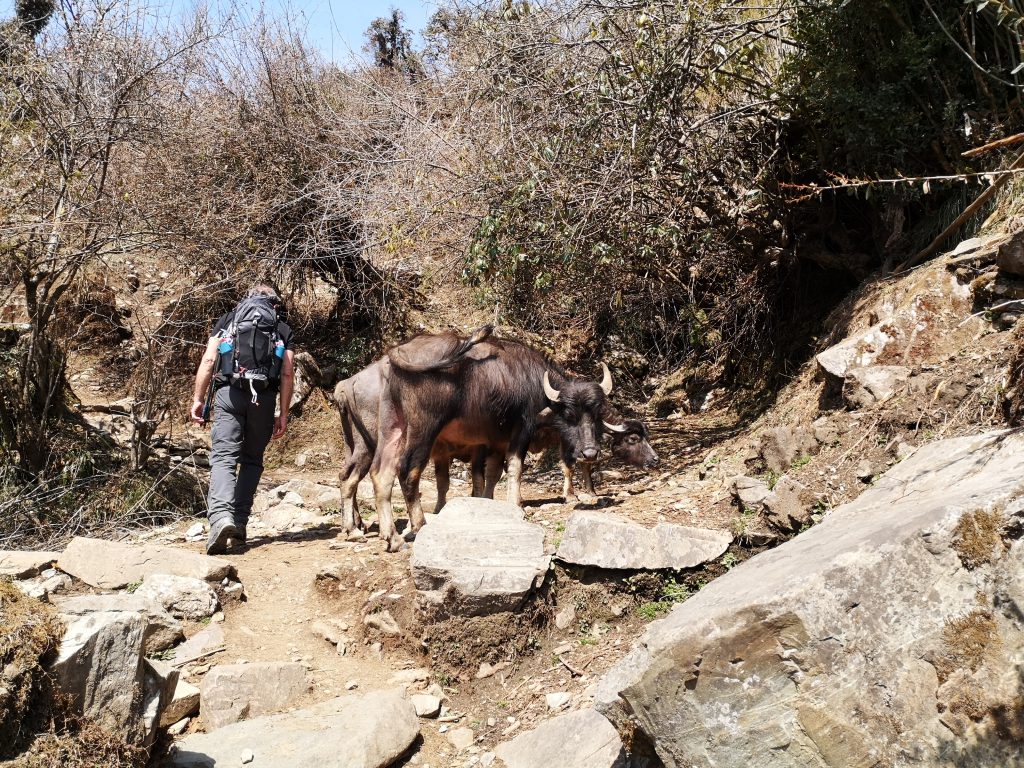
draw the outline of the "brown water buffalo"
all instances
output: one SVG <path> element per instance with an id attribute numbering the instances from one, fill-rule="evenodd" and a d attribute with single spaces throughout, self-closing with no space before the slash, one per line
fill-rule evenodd
<path id="1" fill-rule="evenodd" d="M 453 458 L 472 462 L 473 495 L 493 498 L 494 489 L 504 468 L 504 457 L 484 447 L 474 449 L 449 447 L 439 451 L 436 443 L 433 455 L 438 489 L 437 511 L 444 506 L 449 485 L 450 462 Z M 660 460 L 649 441 L 649 430 L 643 422 L 635 419 L 626 419 L 618 423 L 604 422 L 604 426 L 611 435 L 611 453 L 613 458 L 620 463 L 645 469 L 651 469 L 659 465 Z M 560 447 L 557 435 L 548 429 L 540 429 L 529 447 L 529 453 L 537 454 L 549 449 Z M 560 463 L 564 478 L 562 495 L 567 503 L 578 498 L 573 484 L 574 466 L 567 463 L 560 457 Z M 593 462 L 578 461 L 584 493 L 595 496 L 592 475 Z"/>
<path id="2" fill-rule="evenodd" d="M 419 489 L 420 476 L 437 443 L 444 450 L 481 446 L 503 457 L 508 473 L 508 501 L 521 506 L 521 479 L 523 459 L 539 428 L 546 428 L 558 436 L 563 459 L 570 467 L 579 460 L 592 461 L 598 457 L 604 426 L 601 416 L 613 385 L 606 365 L 600 383 L 572 377 L 538 351 L 520 342 L 486 337 L 482 329 L 469 339 L 428 335 L 419 336 L 389 351 L 382 374 L 386 389 L 379 399 L 377 448 L 371 465 L 381 536 L 393 550 L 402 544 L 395 531 L 390 499 L 394 478 L 399 478 L 414 532 L 424 525 Z"/>

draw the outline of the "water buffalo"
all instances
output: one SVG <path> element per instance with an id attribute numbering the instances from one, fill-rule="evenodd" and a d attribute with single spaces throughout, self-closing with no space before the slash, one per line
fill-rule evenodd
<path id="1" fill-rule="evenodd" d="M 334 391 L 334 400 L 339 410 L 343 436 L 346 446 L 345 462 L 339 474 L 342 504 L 341 516 L 343 528 L 346 532 L 363 528 L 357 505 L 357 486 L 369 471 L 377 448 L 379 421 L 380 399 L 386 392 L 390 363 L 387 357 L 383 357 L 354 375 L 338 383 Z M 491 333 L 491 327 L 485 326 L 467 339 L 458 341 L 454 336 L 447 337 L 453 345 L 452 352 L 457 358 Z M 438 460 L 444 459 L 446 467 L 451 458 L 459 458 L 472 448 L 460 447 L 457 455 L 454 447 L 438 444 Z"/>
<path id="2" fill-rule="evenodd" d="M 473 495 L 493 498 L 494 489 L 504 468 L 504 457 L 483 447 L 471 450 L 466 448 L 446 447 L 441 451 L 436 444 L 433 456 L 438 489 L 437 511 L 444 506 L 449 483 L 450 462 L 452 458 L 472 462 Z M 646 469 L 657 467 L 660 460 L 649 441 L 649 430 L 643 422 L 635 419 L 626 419 L 618 423 L 604 422 L 604 426 L 611 434 L 611 456 L 621 463 Z M 547 428 L 539 430 L 528 451 L 536 454 L 552 448 L 560 447 L 557 435 Z M 578 498 L 573 483 L 574 467 L 559 457 L 564 480 L 562 495 L 567 503 Z M 578 461 L 584 492 L 591 497 L 595 496 L 592 475 L 593 462 Z"/>
<path id="3" fill-rule="evenodd" d="M 389 351 L 382 373 L 385 390 L 379 399 L 377 444 L 371 467 L 381 536 L 392 550 L 402 545 L 394 527 L 390 493 L 396 476 L 400 482 L 414 532 L 424 525 L 419 489 L 420 477 L 437 444 L 443 450 L 480 446 L 503 457 L 508 473 L 508 501 L 521 506 L 521 479 L 523 459 L 539 428 L 546 428 L 558 436 L 563 459 L 569 467 L 580 461 L 593 461 L 598 457 L 604 426 L 601 415 L 613 386 L 610 373 L 604 365 L 601 383 L 572 377 L 538 351 L 520 342 L 489 337 L 480 330 L 469 339 L 429 335 L 419 336 Z"/>

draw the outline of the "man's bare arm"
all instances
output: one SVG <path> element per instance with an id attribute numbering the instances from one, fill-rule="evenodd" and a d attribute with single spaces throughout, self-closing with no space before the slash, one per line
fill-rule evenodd
<path id="1" fill-rule="evenodd" d="M 213 337 L 208 340 L 207 346 L 199 365 L 196 375 L 193 402 L 190 414 L 193 422 L 202 424 L 203 420 L 202 412 L 205 402 L 205 396 L 215 371 L 218 354 L 219 338 Z"/>
<path id="2" fill-rule="evenodd" d="M 280 384 L 280 414 L 275 421 L 275 426 L 272 438 L 279 438 L 283 436 L 287 428 L 290 404 L 294 386 L 294 354 L 292 350 L 286 350 L 283 361 Z"/>

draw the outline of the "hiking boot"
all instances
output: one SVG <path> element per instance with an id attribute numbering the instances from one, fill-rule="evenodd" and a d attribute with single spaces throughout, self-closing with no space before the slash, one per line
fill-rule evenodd
<path id="1" fill-rule="evenodd" d="M 206 546 L 206 551 L 208 555 L 214 555 L 226 553 L 228 539 L 237 536 L 237 530 L 233 522 L 229 519 L 225 519 L 211 525 L 210 531 Z"/>
<path id="2" fill-rule="evenodd" d="M 235 532 L 230 538 L 233 545 L 244 547 L 247 543 L 247 529 L 245 524 L 240 525 L 236 524 L 235 527 Z"/>

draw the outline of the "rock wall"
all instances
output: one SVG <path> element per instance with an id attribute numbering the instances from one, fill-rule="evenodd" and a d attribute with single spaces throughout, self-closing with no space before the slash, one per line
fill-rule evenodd
<path id="1" fill-rule="evenodd" d="M 776 549 L 760 554 L 718 579 L 660 621 L 652 623 L 636 648 L 600 682 L 596 705 L 627 735 L 639 728 L 668 768 L 699 766 L 776 768 L 837 766 L 1021 766 L 1024 723 L 1024 542 L 1018 541 L 1024 521 L 1024 435 L 1000 433 L 932 443 L 892 469 L 856 500 L 833 511 L 818 525 Z"/>

